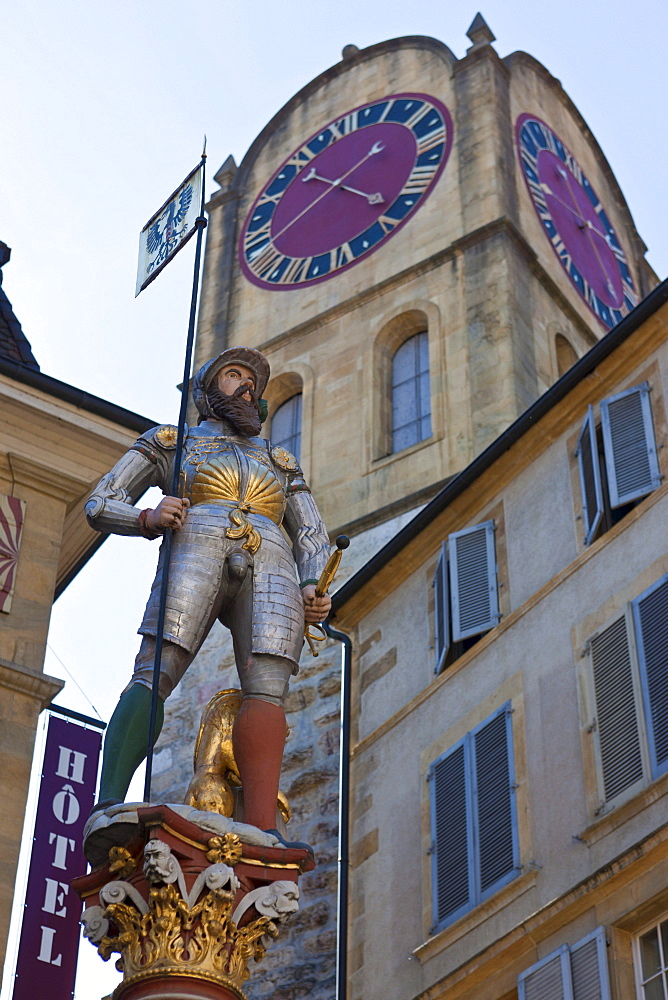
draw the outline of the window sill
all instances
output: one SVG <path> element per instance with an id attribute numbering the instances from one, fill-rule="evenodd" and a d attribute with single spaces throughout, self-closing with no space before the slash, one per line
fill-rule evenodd
<path id="1" fill-rule="evenodd" d="M 395 452 L 372 459 L 369 466 L 363 475 L 368 475 L 391 464 L 396 461 L 414 454 L 426 447 L 433 445 L 442 439 L 443 435 L 437 435 L 432 433 L 429 437 L 417 442 L 410 446 L 399 451 Z"/>
<path id="2" fill-rule="evenodd" d="M 538 875 L 537 870 L 531 870 L 519 876 L 488 899 L 417 947 L 411 952 L 422 965 L 430 960 L 464 936 L 472 932 L 484 922 L 520 897 L 535 886 Z"/>
<path id="3" fill-rule="evenodd" d="M 664 774 L 628 799 L 618 805 L 610 805 L 606 813 L 577 835 L 587 846 L 591 846 L 636 816 L 668 793 L 668 774 Z"/>

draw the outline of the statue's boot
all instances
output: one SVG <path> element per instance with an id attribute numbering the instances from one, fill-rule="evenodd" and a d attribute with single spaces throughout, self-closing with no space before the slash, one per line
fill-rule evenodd
<path id="1" fill-rule="evenodd" d="M 275 828 L 276 818 L 276 807 L 286 730 L 286 717 L 282 706 L 255 698 L 244 698 L 234 724 L 233 735 L 234 756 L 240 775 L 244 797 L 244 822 L 275 835 L 285 847 L 307 850 L 312 854 L 312 848 L 306 843 L 285 841 Z"/>
<path id="2" fill-rule="evenodd" d="M 98 802 L 93 812 L 124 801 L 131 780 L 135 772 L 146 756 L 152 692 L 145 685 L 135 683 L 123 693 L 109 723 L 105 734 L 102 769 Z M 158 697 L 154 739 L 158 739 L 164 720 L 164 702 Z"/>

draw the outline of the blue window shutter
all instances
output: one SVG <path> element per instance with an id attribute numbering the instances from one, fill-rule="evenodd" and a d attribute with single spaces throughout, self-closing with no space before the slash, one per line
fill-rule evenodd
<path id="1" fill-rule="evenodd" d="M 278 407 L 272 418 L 271 427 L 271 437 L 272 445 L 283 447 L 294 455 L 300 461 L 302 410 L 302 394 L 298 392 Z"/>
<path id="2" fill-rule="evenodd" d="M 492 520 L 451 534 L 448 539 L 452 609 L 452 640 L 457 641 L 486 631 L 497 625 L 499 618 L 496 560 L 494 534 L 494 524 Z"/>
<path id="3" fill-rule="evenodd" d="M 510 706 L 509 702 L 431 765 L 429 776 L 431 785 L 432 879 L 434 918 L 432 933 L 452 922 L 519 874 Z"/>
<path id="4" fill-rule="evenodd" d="M 632 602 L 638 653 L 639 668 L 644 701 L 650 757 L 653 778 L 668 771 L 668 576 L 665 576 Z"/>
<path id="5" fill-rule="evenodd" d="M 611 1000 L 607 963 L 605 933 L 604 928 L 600 927 L 572 946 L 564 945 L 520 974 L 518 978 L 518 1000 Z"/>
<path id="6" fill-rule="evenodd" d="M 652 420 L 649 384 L 645 383 L 602 401 L 601 406 L 602 429 L 611 505 L 612 509 L 646 495 L 659 486 L 661 481 Z"/>
<path id="7" fill-rule="evenodd" d="M 474 855 L 477 863 L 476 880 L 481 898 L 490 894 L 518 873 L 515 795 L 511 749 L 512 739 L 509 705 L 473 734 L 473 768 L 474 782 L 473 793 L 474 829 L 476 838 Z"/>
<path id="8" fill-rule="evenodd" d="M 518 981 L 518 994 L 519 1000 L 573 1000 L 570 978 L 569 953 L 568 947 L 565 945 L 520 974 Z"/>
<path id="9" fill-rule="evenodd" d="M 432 895 L 434 910 L 434 930 L 453 919 L 468 908 L 472 899 L 470 830 L 468 820 L 470 795 L 465 744 L 463 740 L 431 765 L 430 774 L 432 807 L 431 811 L 432 833 Z"/>
<path id="10" fill-rule="evenodd" d="M 573 994 L 573 1000 L 611 1000 L 607 962 L 605 932 L 604 927 L 600 927 L 595 931 L 570 948 L 570 959 Z"/>
<path id="11" fill-rule="evenodd" d="M 578 460 L 582 497 L 585 532 L 584 544 L 589 545 L 594 538 L 603 513 L 603 500 L 600 469 L 593 406 L 589 407 L 578 438 L 576 453 Z"/>
<path id="12" fill-rule="evenodd" d="M 641 711 L 636 694 L 633 672 L 633 665 L 626 617 L 622 616 L 589 640 L 596 714 L 596 737 L 598 741 L 605 801 L 608 801 L 643 778 L 643 754 L 641 746 Z"/>
<path id="13" fill-rule="evenodd" d="M 441 548 L 433 583 L 434 588 L 435 616 L 436 673 L 441 672 L 450 646 L 449 599 L 447 545 L 444 541 Z"/>

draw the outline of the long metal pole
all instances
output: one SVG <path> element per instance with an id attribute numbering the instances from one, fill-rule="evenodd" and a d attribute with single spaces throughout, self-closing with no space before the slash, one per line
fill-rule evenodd
<path id="1" fill-rule="evenodd" d="M 201 160 L 202 176 L 200 215 L 195 222 L 197 229 L 194 269 L 188 333 L 184 364 L 181 398 L 171 492 L 174 497 L 178 495 L 185 428 L 185 422 L 189 392 L 199 284 L 202 238 L 207 224 L 204 214 L 205 190 L 205 171 L 206 153 L 203 151 Z M 152 693 L 148 737 L 144 793 L 143 798 L 145 802 L 150 802 L 155 724 L 157 718 L 158 694 L 166 604 L 173 533 L 173 529 L 167 529 L 163 542 L 163 565 L 156 636 L 156 644 L 152 682 Z"/>
<path id="2" fill-rule="evenodd" d="M 339 844 L 337 910 L 337 945 L 336 1000 L 346 1000 L 347 994 L 348 907 L 349 883 L 349 828 L 350 806 L 350 738 L 352 642 L 349 636 L 325 622 L 324 627 L 329 636 L 343 644 L 340 731 L 339 819 Z"/>

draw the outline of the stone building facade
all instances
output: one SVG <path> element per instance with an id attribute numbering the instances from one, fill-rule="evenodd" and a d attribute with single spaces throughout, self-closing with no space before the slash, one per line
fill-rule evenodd
<path id="1" fill-rule="evenodd" d="M 62 680 L 43 674 L 47 635 L 53 602 L 103 540 L 87 526 L 82 509 L 94 484 L 153 422 L 42 373 L 11 304 L 1 285 L 0 273 L 0 793 L 3 805 L 0 822 L 3 850 L 0 872 L 0 964 L 4 961 L 38 717 L 63 687 Z M 9 248 L 0 243 L 0 267 L 9 261 Z"/>
<path id="2" fill-rule="evenodd" d="M 488 25 L 478 15 L 469 30 L 470 48 L 460 60 L 441 41 L 415 35 L 359 49 L 346 45 L 342 59 L 304 87 L 266 124 L 238 167 L 230 156 L 215 176 L 218 186 L 207 206 L 209 219 L 195 366 L 234 344 L 260 348 L 270 359 L 273 377 L 267 392 L 270 415 L 299 396 L 301 427 L 300 460 L 332 537 L 343 531 L 351 537 L 339 583 L 363 565 L 454 476 L 460 473 L 657 283 L 613 172 L 585 122 L 557 80 L 528 53 L 499 57 Z M 300 917 L 248 991 L 251 996 L 332 998 L 334 967 L 340 647 L 331 644 L 316 661 L 305 653 L 287 705 L 290 730 L 282 781 L 295 815 L 289 829 L 315 846 L 319 867 L 304 883 Z M 191 772 L 193 733 L 202 708 L 216 691 L 236 685 L 231 648 L 222 627 L 211 635 L 170 703 L 155 762 L 154 790 L 167 802 L 182 798 Z M 396 361 L 405 344 L 419 345 L 424 413 L 404 445 L 395 435 L 401 409 Z M 588 251 L 578 250 L 558 203 L 566 196 L 558 176 L 549 193 L 531 179 L 532 149 L 579 183 L 575 210 Z M 608 247 L 592 249 L 588 218 Z M 392 667 L 382 656 L 374 667 L 378 678 Z"/>
<path id="3" fill-rule="evenodd" d="M 668 923 L 668 684 L 668 487 L 665 480 L 668 388 L 668 282 L 662 283 L 632 315 L 594 347 L 460 476 L 456 478 L 372 560 L 372 569 L 349 580 L 334 597 L 334 623 L 352 637 L 351 835 L 349 1000 L 379 1000 L 388 996 L 434 1000 L 664 1000 L 668 957 L 658 943 Z M 599 504 L 592 501 L 590 470 L 600 472 Z M 381 679 L 375 675 L 380 661 L 390 665 Z M 602 440 L 601 449 L 588 450 L 587 440 Z"/>

